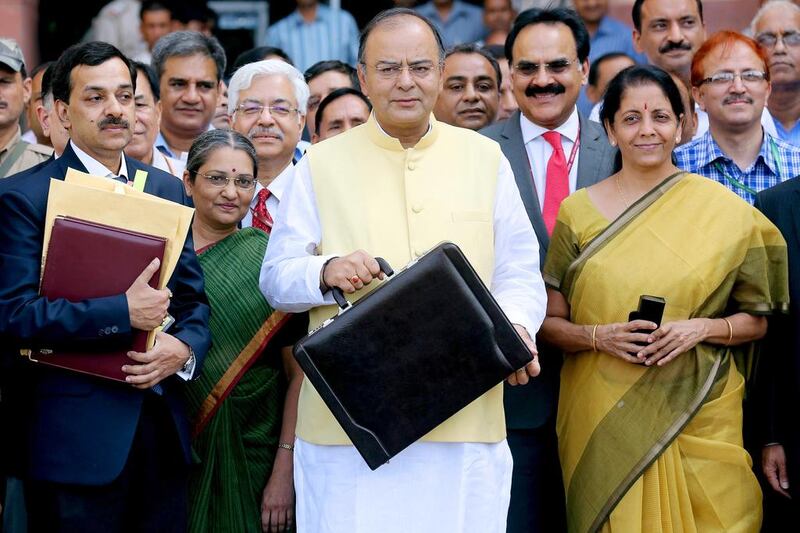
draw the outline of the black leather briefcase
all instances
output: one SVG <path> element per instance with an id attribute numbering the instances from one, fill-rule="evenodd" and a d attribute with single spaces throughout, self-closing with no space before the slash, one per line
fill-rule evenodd
<path id="1" fill-rule="evenodd" d="M 374 470 L 532 360 L 531 354 L 459 248 L 445 241 L 395 275 L 383 259 L 378 261 L 388 278 L 372 292 L 350 306 L 340 292 L 335 293 L 341 309 L 338 315 L 328 320 L 295 345 L 293 354 L 309 379 L 368 465 Z"/>

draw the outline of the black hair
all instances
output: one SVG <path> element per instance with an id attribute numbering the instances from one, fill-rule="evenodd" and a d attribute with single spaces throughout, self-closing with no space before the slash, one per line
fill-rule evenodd
<path id="1" fill-rule="evenodd" d="M 673 111 L 678 118 L 685 113 L 683 102 L 680 91 L 670 74 L 658 67 L 650 65 L 633 65 L 623 70 L 612 79 L 606 90 L 600 112 L 600 120 L 604 127 L 614 123 L 614 116 L 620 108 L 622 98 L 626 90 L 631 87 L 636 87 L 653 84 L 659 87 L 670 102 Z"/>
<path id="2" fill-rule="evenodd" d="M 632 19 L 634 27 L 637 31 L 641 33 L 642 24 L 641 17 L 641 13 L 643 4 L 645 0 L 635 0 L 632 7 Z M 703 6 L 701 0 L 696 0 L 697 7 L 699 14 L 701 22 L 703 22 Z"/>
<path id="3" fill-rule="evenodd" d="M 581 64 L 588 59 L 590 48 L 590 36 L 583 21 L 575 11 L 566 8 L 544 9 L 533 8 L 522 12 L 515 20 L 512 28 L 506 40 L 505 47 L 505 55 L 509 62 L 513 62 L 513 46 L 519 34 L 525 27 L 536 24 L 552 24 L 561 23 L 567 26 L 571 31 L 575 41 L 578 59 Z"/>
<path id="4" fill-rule="evenodd" d="M 52 67 L 48 71 L 52 70 L 52 92 L 55 100 L 60 100 L 68 104 L 72 88 L 71 75 L 73 69 L 81 65 L 92 66 L 97 66 L 117 57 L 127 66 L 130 75 L 133 92 L 135 91 L 137 74 L 133 62 L 118 49 L 109 43 L 98 41 L 74 44 L 66 49 Z"/>
<path id="5" fill-rule="evenodd" d="M 505 60 L 505 50 L 503 45 L 497 44 L 493 44 L 489 45 L 486 45 L 482 48 L 493 56 L 498 62 L 501 60 Z"/>
<path id="6" fill-rule="evenodd" d="M 160 80 L 164 73 L 166 61 L 172 57 L 188 57 L 198 54 L 208 57 L 215 63 L 217 81 L 221 80 L 225 72 L 226 62 L 225 51 L 215 36 L 207 36 L 197 31 L 180 31 L 167 34 L 159 39 L 153 49 L 151 63 Z"/>
<path id="7" fill-rule="evenodd" d="M 391 19 L 401 16 L 407 16 L 414 17 L 424 22 L 432 32 L 437 44 L 440 65 L 443 61 L 445 56 L 445 49 L 442 37 L 439 31 L 431 21 L 413 9 L 405 8 L 392 8 L 380 12 L 372 18 L 362 31 L 359 38 L 358 59 L 358 63 L 364 64 L 365 47 L 369 34 L 377 27 L 385 23 Z"/>
<path id="8" fill-rule="evenodd" d="M 237 57 L 233 65 L 232 71 L 234 72 L 241 67 L 248 64 L 263 60 L 268 56 L 274 55 L 280 57 L 293 67 L 294 65 L 289 55 L 281 48 L 269 46 L 261 46 L 244 51 Z"/>
<path id="9" fill-rule="evenodd" d="M 461 44 L 454 46 L 447 51 L 445 58 L 446 59 L 452 55 L 460 53 L 465 54 L 478 54 L 487 60 L 490 64 L 495 73 L 498 90 L 502 82 L 502 74 L 498 62 L 493 55 L 483 48 L 473 43 L 469 43 L 467 44 Z"/>
<path id="10" fill-rule="evenodd" d="M 334 101 L 344 96 L 351 95 L 359 97 L 367 106 L 369 111 L 372 112 L 372 105 L 369 99 L 361 92 L 353 88 L 339 88 L 328 94 L 321 102 L 315 114 L 315 133 L 319 136 L 320 126 L 325 108 Z"/>
<path id="11" fill-rule="evenodd" d="M 623 58 L 631 59 L 635 64 L 635 60 L 627 54 L 623 52 L 610 52 L 599 57 L 591 62 L 588 77 L 588 84 L 593 87 L 596 86 L 599 76 L 599 70 L 602 63 L 608 60 Z"/>
<path id="12" fill-rule="evenodd" d="M 51 65 L 46 68 L 42 77 L 41 88 L 41 92 L 43 100 L 47 95 L 52 93 L 52 76 L 55 69 L 55 62 L 51 62 Z"/>
<path id="13" fill-rule="evenodd" d="M 304 72 L 304 78 L 307 84 L 313 79 L 322 74 L 328 72 L 339 72 L 349 77 L 351 83 L 351 87 L 356 88 L 360 87 L 356 69 L 350 65 L 338 60 L 323 60 L 314 64 Z"/>
<path id="14" fill-rule="evenodd" d="M 167 11 L 170 13 L 170 18 L 172 18 L 173 10 L 167 2 L 155 0 L 145 0 L 141 2 L 140 15 L 140 20 L 143 20 L 146 12 Z"/>
<path id="15" fill-rule="evenodd" d="M 38 65 L 31 71 L 30 76 L 32 78 L 36 77 L 40 72 L 47 70 L 50 66 L 54 64 L 54 61 L 48 61 L 41 63 Z"/>
<path id="16" fill-rule="evenodd" d="M 160 90 L 159 81 L 155 71 L 152 66 L 138 61 L 133 61 L 136 70 L 141 72 L 145 75 L 154 97 L 154 99 L 157 103 L 160 99 Z"/>

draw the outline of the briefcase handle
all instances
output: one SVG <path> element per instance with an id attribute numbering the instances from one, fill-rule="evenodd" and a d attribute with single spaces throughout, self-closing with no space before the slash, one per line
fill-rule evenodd
<path id="1" fill-rule="evenodd" d="M 333 287 L 331 290 L 333 296 L 337 304 L 338 304 L 342 311 L 347 309 L 351 304 L 345 297 L 343 291 L 337 287 Z M 382 272 L 387 276 L 390 277 L 394 275 L 394 271 L 387 261 L 380 257 L 375 257 L 375 259 L 378 263 Z"/>

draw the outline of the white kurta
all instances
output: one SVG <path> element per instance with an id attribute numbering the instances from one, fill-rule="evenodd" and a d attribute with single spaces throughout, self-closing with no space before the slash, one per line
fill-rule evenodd
<path id="1" fill-rule="evenodd" d="M 501 533 L 505 531 L 511 484 L 512 461 L 506 440 L 496 443 L 465 443 L 417 442 L 374 472 L 370 470 L 353 446 L 316 445 L 297 438 L 294 464 L 298 531 L 302 533 L 472 533 Z M 260 288 L 274 308 L 292 312 L 304 311 L 312 307 L 334 303 L 330 292 L 323 296 L 318 286 L 321 266 L 330 256 L 314 256 L 322 234 L 308 161 L 305 157 L 294 169 L 295 173 L 282 198 L 260 276 Z M 544 320 L 546 296 L 539 268 L 538 242 L 526 214 L 508 160 L 501 156 L 498 173 L 493 222 L 494 227 L 495 263 L 490 287 L 492 293 L 512 323 L 523 325 L 533 338 Z M 353 251 L 342 250 L 340 256 Z"/>

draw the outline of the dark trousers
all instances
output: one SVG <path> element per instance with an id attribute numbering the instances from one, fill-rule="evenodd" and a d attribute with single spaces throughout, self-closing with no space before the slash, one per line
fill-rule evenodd
<path id="1" fill-rule="evenodd" d="M 149 394 L 144 403 L 130 453 L 122 472 L 111 484 L 102 486 L 86 486 L 37 481 L 27 483 L 26 492 L 30 533 L 179 533 L 187 530 L 187 476 L 188 470 L 168 408 L 161 398 Z"/>
<path id="2" fill-rule="evenodd" d="M 514 462 L 512 478 L 511 498 L 507 526 L 507 533 L 557 533 L 566 531 L 566 517 L 563 485 L 557 447 L 557 439 L 553 420 L 539 428 L 527 430 L 507 429 L 507 439 Z"/>

